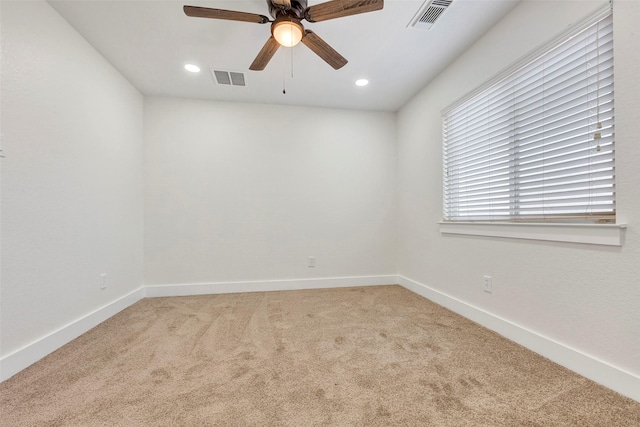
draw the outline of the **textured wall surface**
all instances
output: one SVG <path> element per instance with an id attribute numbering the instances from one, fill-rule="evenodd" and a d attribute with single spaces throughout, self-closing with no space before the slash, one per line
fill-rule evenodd
<path id="1" fill-rule="evenodd" d="M 142 282 L 143 97 L 45 2 L 2 2 L 1 6 L 2 71 L 1 80 L 2 88 L 1 112 L 3 147 L 6 157 L 2 161 L 2 219 L 1 354 L 6 355 L 56 330 L 141 286 Z M 100 276 L 107 272 L 107 288 L 100 291 Z"/>
<path id="2" fill-rule="evenodd" d="M 222 103 L 164 98 L 147 98 L 145 102 L 145 284 L 175 284 L 395 274 L 395 189 L 395 114 L 311 108 Z M 307 267 L 307 256 L 316 256 L 316 268 Z"/>
<path id="3" fill-rule="evenodd" d="M 640 133 L 639 101 L 638 23 L 640 19 L 640 2 L 614 1 L 617 173 L 618 221 L 629 225 L 624 246 L 617 247 L 466 236 L 445 236 L 440 234 L 438 224 L 442 217 L 442 147 L 440 111 L 505 68 L 522 56 L 542 45 L 586 17 L 607 2 L 524 1 L 401 110 L 398 116 L 398 222 L 399 226 L 398 269 L 400 274 L 624 370 L 640 376 L 640 228 L 640 145 L 637 138 Z M 493 276 L 493 294 L 483 293 L 482 276 L 486 274 Z"/>

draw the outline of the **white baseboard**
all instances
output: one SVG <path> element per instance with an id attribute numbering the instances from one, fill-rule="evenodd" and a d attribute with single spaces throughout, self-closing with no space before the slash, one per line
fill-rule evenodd
<path id="1" fill-rule="evenodd" d="M 409 290 L 451 310 L 545 357 L 562 366 L 634 400 L 640 402 L 640 377 L 546 337 L 525 328 L 458 299 L 403 276 L 398 276 L 398 283 Z"/>
<path id="2" fill-rule="evenodd" d="M 160 285 L 146 285 L 146 297 L 188 296 L 193 295 L 256 292 L 291 290 L 347 287 L 370 286 L 397 284 L 398 277 L 394 275 L 383 275 L 377 276 L 334 277 L 328 278 L 296 279 L 257 281 L 219 282 L 215 283 Z"/>
<path id="3" fill-rule="evenodd" d="M 7 379 L 61 347 L 121 311 L 145 297 L 145 290 L 143 286 L 136 290 L 84 316 L 32 343 L 12 353 L 5 356 L 0 359 L 0 382 Z"/>

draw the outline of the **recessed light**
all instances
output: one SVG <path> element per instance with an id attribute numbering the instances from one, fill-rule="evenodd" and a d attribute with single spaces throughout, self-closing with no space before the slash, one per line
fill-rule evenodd
<path id="1" fill-rule="evenodd" d="M 355 84 L 358 86 L 365 86 L 369 83 L 367 79 L 360 79 L 355 82 Z"/>
<path id="2" fill-rule="evenodd" d="M 200 72 L 200 67 L 196 66 L 198 65 L 190 64 L 186 64 L 184 67 L 186 70 L 195 73 Z"/>

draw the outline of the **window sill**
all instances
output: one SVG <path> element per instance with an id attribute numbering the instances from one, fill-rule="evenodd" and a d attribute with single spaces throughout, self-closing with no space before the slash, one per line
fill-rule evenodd
<path id="1" fill-rule="evenodd" d="M 579 224 L 535 223 L 488 223 L 466 222 L 439 222 L 441 234 L 451 234 L 481 236 L 549 241 L 618 246 L 622 246 L 624 241 L 624 233 L 626 229 L 626 224 Z"/>

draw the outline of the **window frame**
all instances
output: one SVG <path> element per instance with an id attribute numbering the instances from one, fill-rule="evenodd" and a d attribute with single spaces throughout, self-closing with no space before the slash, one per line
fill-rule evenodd
<path id="1" fill-rule="evenodd" d="M 483 221 L 451 221 L 443 219 L 438 225 L 441 234 L 448 237 L 463 236 L 474 236 L 478 238 L 493 238 L 524 239 L 530 241 L 535 241 L 616 246 L 623 246 L 627 225 L 616 215 L 614 224 L 580 223 L 541 222 Z M 611 5 L 606 5 L 587 18 L 533 52 L 517 61 L 511 66 L 442 111 L 442 116 L 461 105 L 512 73 L 524 64 L 532 61 L 557 46 L 569 37 L 582 31 L 613 13 Z M 446 172 L 443 151 L 443 191 L 444 189 L 444 177 Z M 444 192 L 442 200 L 444 204 Z"/>
<path id="2" fill-rule="evenodd" d="M 499 91 L 500 85 L 508 78 L 519 72 L 525 67 L 562 45 L 568 40 L 611 15 L 612 11 L 611 6 L 608 5 L 584 21 L 520 60 L 481 86 L 446 109 L 442 111 L 443 119 L 443 148 L 447 137 L 444 118 L 447 115 L 490 89 Z M 446 186 L 448 173 L 446 151 L 443 150 L 443 223 L 486 222 L 493 224 L 503 222 L 507 224 L 522 223 L 537 223 L 550 224 L 564 221 L 563 215 L 554 214 L 548 216 L 544 214 L 539 218 L 531 219 L 526 216 L 519 218 L 517 213 L 519 200 L 517 196 L 519 189 L 515 183 L 510 183 L 508 190 L 502 194 L 508 194 L 509 213 L 508 218 L 488 219 L 466 218 L 462 215 L 447 217 L 447 212 L 453 210 L 456 206 L 447 205 L 449 193 Z M 616 197 L 615 190 L 615 158 L 614 149 L 612 149 L 611 159 L 612 167 L 611 178 L 614 182 L 611 186 L 612 213 L 601 215 L 596 215 L 594 219 L 590 219 L 587 212 L 580 215 L 570 213 L 567 224 L 583 223 L 584 224 L 599 223 L 616 224 L 615 201 Z M 518 154 L 515 152 L 523 149 L 517 144 L 510 143 L 514 147 L 509 162 L 514 164 L 510 167 L 513 169 L 518 167 Z M 480 199 L 480 203 L 491 203 L 491 195 L 484 199 Z M 510 181 L 517 175 L 513 172 L 509 172 Z M 510 138 L 515 138 L 514 132 Z M 592 180 L 587 185 L 592 186 Z M 492 96 L 487 96 L 488 101 Z M 614 112 L 611 117 L 616 117 Z M 490 141 L 487 146 L 491 147 Z"/>

